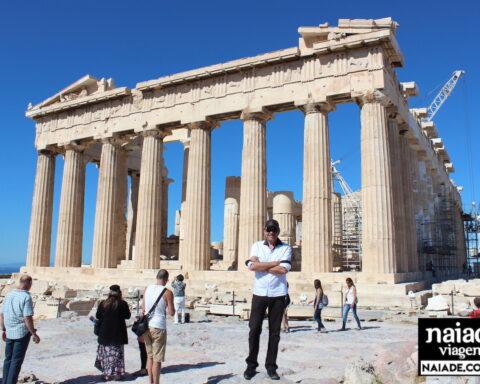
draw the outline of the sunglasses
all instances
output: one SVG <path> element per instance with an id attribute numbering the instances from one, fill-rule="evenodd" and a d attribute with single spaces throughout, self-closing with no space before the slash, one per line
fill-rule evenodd
<path id="1" fill-rule="evenodd" d="M 268 232 L 278 233 L 279 231 L 277 230 L 279 229 L 274 226 L 269 226 L 265 228 L 265 231 Z"/>

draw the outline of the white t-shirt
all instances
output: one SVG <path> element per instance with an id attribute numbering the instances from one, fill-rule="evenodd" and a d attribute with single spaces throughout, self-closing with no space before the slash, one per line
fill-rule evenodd
<path id="1" fill-rule="evenodd" d="M 163 295 L 154 312 L 152 317 L 149 322 L 149 326 L 153 328 L 162 329 L 166 329 L 166 303 Z M 145 315 L 152 308 L 159 295 L 164 290 L 165 286 L 156 284 L 148 286 L 146 290 L 144 295 L 145 307 Z"/>
<path id="2" fill-rule="evenodd" d="M 350 304 L 354 304 L 354 288 L 353 286 L 345 290 L 346 299 L 346 303 L 352 305 Z"/>

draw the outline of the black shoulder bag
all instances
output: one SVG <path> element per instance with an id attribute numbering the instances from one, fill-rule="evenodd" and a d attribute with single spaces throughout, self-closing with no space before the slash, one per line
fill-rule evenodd
<path id="1" fill-rule="evenodd" d="M 132 324 L 132 330 L 138 337 L 143 336 L 143 335 L 149 328 L 149 322 L 159 302 L 166 290 L 166 288 L 164 288 L 162 292 L 160 294 L 152 307 L 147 314 L 142 316 Z"/>

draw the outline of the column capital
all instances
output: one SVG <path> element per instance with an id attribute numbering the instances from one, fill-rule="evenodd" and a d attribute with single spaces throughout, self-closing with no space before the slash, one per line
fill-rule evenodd
<path id="1" fill-rule="evenodd" d="M 207 119 L 207 120 L 198 121 L 189 123 L 187 125 L 188 129 L 192 130 L 197 129 L 205 130 L 209 131 L 219 126 L 218 122 L 214 120 Z M 185 140 L 188 144 L 183 143 L 185 144 L 183 145 L 189 145 L 190 141 L 190 137 L 188 140 L 189 141 Z"/>
<path id="2" fill-rule="evenodd" d="M 49 149 L 41 149 L 36 152 L 38 153 L 36 154 L 41 155 L 39 154 L 51 157 L 55 157 L 57 154 L 57 152 L 53 150 Z"/>
<path id="3" fill-rule="evenodd" d="M 263 122 L 267 121 L 273 118 L 273 117 L 272 113 L 267 110 L 263 108 L 253 110 L 248 108 L 244 110 L 243 110 L 241 114 L 240 119 L 243 121 L 250 120 L 254 120 L 258 121 Z"/>
<path id="4" fill-rule="evenodd" d="M 145 138 L 146 137 L 157 137 L 162 139 L 167 136 L 171 133 L 170 130 L 164 130 L 154 129 L 150 129 L 152 130 L 147 130 L 140 132 L 140 135 Z"/>
<path id="5" fill-rule="evenodd" d="M 84 152 L 87 147 L 86 145 L 77 141 L 71 141 L 69 142 L 68 142 L 60 144 L 61 148 L 62 146 L 64 150 L 72 150 L 76 152 L 80 153 Z"/>
<path id="6" fill-rule="evenodd" d="M 312 113 L 327 113 L 335 110 L 335 106 L 333 103 L 327 102 L 308 102 L 305 104 L 298 107 L 303 111 L 305 115 Z"/>
<path id="7" fill-rule="evenodd" d="M 372 103 L 378 103 L 385 107 L 392 105 L 392 101 L 390 99 L 386 94 L 381 91 L 377 90 L 372 90 L 374 91 L 368 91 L 366 92 L 362 95 L 356 98 L 358 103 L 362 106 L 362 105 Z"/>

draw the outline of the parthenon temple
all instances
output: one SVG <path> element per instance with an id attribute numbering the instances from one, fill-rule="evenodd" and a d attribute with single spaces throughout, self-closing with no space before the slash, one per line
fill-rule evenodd
<path id="1" fill-rule="evenodd" d="M 263 238 L 263 224 L 268 217 L 277 218 L 282 229 L 280 237 L 294 247 L 294 271 L 289 274 L 294 288 L 316 276 L 333 283 L 353 274 L 358 282 L 367 284 L 419 284 L 431 278 L 429 263 L 434 265 L 438 277 L 459 274 L 466 259 L 460 195 L 448 175 L 455 169 L 433 122 L 424 122 L 426 110 L 410 108 L 408 99 L 418 94 L 416 83 L 398 81 L 396 70 L 405 64 L 396 37 L 398 24 L 389 18 L 373 20 L 339 19 L 338 26 L 299 27 L 298 46 L 141 82 L 132 89 L 116 86 L 112 79 L 97 79 L 87 75 L 37 105 L 29 105 L 26 115 L 35 121 L 37 161 L 26 266 L 21 269 L 37 278 L 80 282 L 114 281 L 120 283 L 150 281 L 159 267 L 186 274 L 189 279 L 233 286 L 250 285 L 244 263 L 252 243 Z M 344 198 L 333 192 L 329 121 L 338 104 L 357 103 L 361 122 L 361 189 L 357 194 L 362 207 L 356 271 L 346 271 L 342 264 L 342 217 L 338 216 Z M 297 202 L 289 191 L 267 191 L 266 132 L 272 116 L 296 109 L 304 113 L 303 200 Z M 219 252 L 211 243 L 211 135 L 213 129 L 222 129 L 222 122 L 236 119 L 243 120 L 243 142 L 241 174 L 216 182 L 226 184 L 223 246 Z M 177 207 L 175 235 L 167 236 L 168 186 L 172 181 L 164 164 L 163 148 L 165 143 L 181 141 L 184 147 L 181 207 Z M 99 168 L 91 265 L 82 265 L 85 170 L 87 162 L 97 163 Z M 60 155 L 64 159 L 53 266 L 50 267 L 55 165 Z"/>

